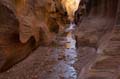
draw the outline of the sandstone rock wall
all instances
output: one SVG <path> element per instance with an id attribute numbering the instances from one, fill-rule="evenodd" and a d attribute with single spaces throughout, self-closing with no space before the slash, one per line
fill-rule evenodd
<path id="1" fill-rule="evenodd" d="M 79 4 L 81 1 L 82 0 L 61 0 L 61 2 L 63 6 L 63 8 L 67 11 L 68 17 L 69 20 L 72 21 L 74 20 L 74 15 L 78 8 Z"/>
<path id="2" fill-rule="evenodd" d="M 63 8 L 62 7 L 60 0 L 21 0 L 0 0 L 0 67 L 1 71 L 3 71 L 7 69 L 17 62 L 24 58 L 35 48 L 39 45 L 49 45 L 55 37 L 56 33 L 58 33 L 61 29 L 65 28 L 63 27 L 68 21 L 67 22 L 67 17 Z M 41 51 L 40 53 L 42 53 Z"/>
<path id="3" fill-rule="evenodd" d="M 83 19 L 79 25 L 77 34 L 78 38 L 78 43 L 79 43 L 78 47 L 79 53 L 79 59 L 77 63 L 80 63 L 80 65 L 78 69 L 79 74 L 79 78 L 77 79 L 119 79 L 120 74 L 119 70 L 120 66 L 119 58 L 120 49 L 119 51 L 120 41 L 120 34 L 119 21 L 118 16 L 119 18 L 119 9 L 120 1 L 118 0 L 88 0 L 90 1 L 89 8 L 90 9 L 88 15 L 85 15 Z M 91 51 L 94 50 L 93 52 Z"/>

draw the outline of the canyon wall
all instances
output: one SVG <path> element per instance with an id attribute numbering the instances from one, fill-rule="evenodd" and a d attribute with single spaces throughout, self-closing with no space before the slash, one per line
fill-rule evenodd
<path id="1" fill-rule="evenodd" d="M 56 34 L 60 32 L 64 27 L 64 25 L 68 22 L 66 14 L 66 12 L 63 8 L 61 4 L 60 0 L 55 0 L 57 1 L 51 0 L 0 0 L 0 67 L 1 71 L 3 71 L 7 69 L 13 65 L 14 64 L 28 56 L 30 52 L 31 52 L 40 45 L 43 46 L 47 46 L 51 45 L 51 44 L 55 38 Z"/>
<path id="2" fill-rule="evenodd" d="M 119 48 L 120 44 L 120 28 L 119 21 L 120 21 L 119 17 L 120 1 L 118 0 L 89 0 L 86 7 L 86 11 L 87 13 L 82 15 L 77 21 L 78 27 L 77 31 L 78 30 L 76 34 L 78 38 L 78 50 L 79 56 L 77 64 L 78 74 L 79 72 L 79 78 L 77 79 L 118 79 L 120 78 L 120 74 L 119 69 L 120 64 L 119 60 L 120 56 L 119 57 L 120 52 Z M 80 15 L 79 12 L 80 14 L 79 9 L 77 15 Z M 82 22 L 81 20 L 82 18 Z"/>

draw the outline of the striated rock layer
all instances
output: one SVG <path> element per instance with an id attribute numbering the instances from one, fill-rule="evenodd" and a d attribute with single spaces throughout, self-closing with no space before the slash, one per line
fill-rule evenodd
<path id="1" fill-rule="evenodd" d="M 86 7 L 86 15 L 80 16 L 83 17 L 81 22 L 81 20 L 78 20 L 82 18 L 77 19 L 78 23 L 78 30 L 76 34 L 78 38 L 78 50 L 79 54 L 78 61 L 76 64 L 78 70 L 79 76 L 79 78 L 77 79 L 119 79 L 120 77 L 120 70 L 119 72 L 120 66 L 120 54 L 119 56 L 120 50 L 120 26 L 119 22 L 120 20 L 119 16 L 120 6 L 120 1 L 118 0 L 89 0 Z M 76 14 L 79 14 L 79 10 L 78 13 Z"/>

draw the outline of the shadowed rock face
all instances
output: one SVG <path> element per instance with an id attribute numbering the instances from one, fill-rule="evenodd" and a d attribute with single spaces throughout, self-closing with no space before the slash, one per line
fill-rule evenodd
<path id="1" fill-rule="evenodd" d="M 79 78 L 77 79 L 119 79 L 120 71 L 119 73 L 120 65 L 119 58 L 120 58 L 119 54 L 120 54 L 120 33 L 119 16 L 120 6 L 120 1 L 118 0 L 88 0 L 91 2 L 87 3 L 87 10 L 86 12 L 89 12 L 82 16 L 83 17 L 82 21 L 80 20 L 79 19 L 79 23 L 77 19 L 78 25 L 77 33 L 78 39 L 78 47 L 80 56 L 79 57 L 78 63 L 81 65 L 77 64 L 77 66 L 79 74 Z M 89 51 L 93 49 L 95 49 L 96 52 Z M 89 48 L 89 50 L 83 50 L 87 48 L 88 46 Z M 78 12 L 79 14 L 79 9 Z"/>
<path id="2" fill-rule="evenodd" d="M 117 0 L 115 1 L 109 0 L 111 1 L 105 0 L 107 1 L 102 0 L 98 0 L 94 1 L 95 0 L 89 0 L 88 4 L 87 2 L 86 5 L 87 3 L 86 9 L 88 10 L 89 8 L 89 11 L 85 11 L 89 13 L 87 13 L 80 17 L 81 19 L 83 16 L 82 23 L 79 19 L 77 20 L 79 28 L 78 30 L 79 32 L 78 39 L 79 37 L 78 41 L 79 39 L 79 44 L 82 44 L 83 46 L 89 44 L 87 45 L 94 46 L 98 46 L 97 42 L 99 42 L 97 41 L 101 39 L 100 38 L 104 36 L 106 33 L 107 32 L 111 31 L 115 26 L 116 19 L 117 15 L 116 17 L 117 12 L 118 2 Z M 79 8 L 77 12 L 79 12 L 76 15 L 80 13 L 80 12 Z M 77 18 L 76 16 L 75 18 Z"/>
<path id="3" fill-rule="evenodd" d="M 56 1 L 52 0 L 0 0 L 0 67 L 1 71 L 3 71 L 7 69 L 17 62 L 24 58 L 35 48 L 39 45 L 50 45 L 50 44 L 54 38 L 56 33 L 58 33 L 61 29 L 65 28 L 63 26 L 68 22 L 67 20 L 67 16 L 66 16 L 61 4 L 59 0 Z"/>

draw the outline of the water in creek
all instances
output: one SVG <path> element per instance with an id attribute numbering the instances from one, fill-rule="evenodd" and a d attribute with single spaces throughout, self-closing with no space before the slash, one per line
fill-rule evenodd
<path id="1" fill-rule="evenodd" d="M 76 49 L 75 45 L 76 47 L 76 42 L 75 37 L 73 32 L 75 29 L 75 24 L 72 24 L 72 23 L 68 26 L 70 27 L 66 29 L 67 33 L 66 38 L 65 36 L 66 39 L 64 43 L 64 45 L 65 45 L 63 49 L 61 48 L 57 48 L 56 51 L 56 57 L 60 59 L 59 60 L 57 64 L 55 65 L 53 69 L 54 69 L 54 73 L 51 73 L 54 75 L 50 75 L 52 76 L 48 78 L 51 79 L 77 79 L 77 73 L 74 67 L 73 66 L 74 64 L 77 60 L 77 54 Z M 58 55 L 60 56 L 57 56 Z"/>

